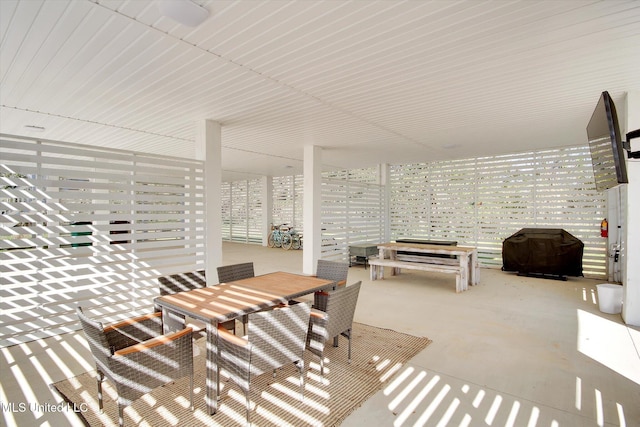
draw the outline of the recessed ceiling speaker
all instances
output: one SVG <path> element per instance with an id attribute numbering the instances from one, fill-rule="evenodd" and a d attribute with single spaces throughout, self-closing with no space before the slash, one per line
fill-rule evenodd
<path id="1" fill-rule="evenodd" d="M 190 0 L 157 0 L 158 7 L 162 15 L 168 17 L 177 22 L 190 27 L 196 27 L 206 20 L 209 15 L 209 11 L 205 8 L 197 4 Z"/>

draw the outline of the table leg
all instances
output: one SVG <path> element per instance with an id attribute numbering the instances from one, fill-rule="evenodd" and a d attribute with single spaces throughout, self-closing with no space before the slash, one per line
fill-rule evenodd
<path id="1" fill-rule="evenodd" d="M 471 265 L 472 279 L 472 285 L 478 285 L 480 280 L 480 270 L 477 250 L 474 250 L 471 255 L 471 259 L 472 267 Z"/>
<path id="2" fill-rule="evenodd" d="M 182 330 L 186 327 L 186 323 L 185 316 L 181 314 L 172 311 L 163 307 L 162 312 L 163 334 L 167 334 Z"/>
<path id="3" fill-rule="evenodd" d="M 208 413 L 212 415 L 216 413 L 218 404 L 219 388 L 219 372 L 217 362 L 217 324 L 213 322 L 207 324 L 206 359 L 206 400 L 205 398 Z"/>
<path id="4" fill-rule="evenodd" d="M 397 251 L 395 250 L 390 250 L 389 253 L 389 259 L 394 260 L 398 259 L 397 258 Z M 398 275 L 401 273 L 401 269 L 397 267 L 392 267 L 391 271 L 391 275 L 394 276 Z"/>
<path id="5" fill-rule="evenodd" d="M 460 285 L 462 292 L 468 289 L 470 277 L 469 264 L 470 266 L 470 258 L 468 254 L 464 254 L 459 257 L 460 261 L 461 275 L 460 279 L 461 285 Z"/>

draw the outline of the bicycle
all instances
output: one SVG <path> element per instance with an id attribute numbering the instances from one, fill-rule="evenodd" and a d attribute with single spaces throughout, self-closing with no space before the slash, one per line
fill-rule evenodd
<path id="1" fill-rule="evenodd" d="M 272 248 L 275 247 L 280 247 L 286 250 L 295 249 L 300 249 L 302 246 L 302 234 L 285 224 L 277 226 L 271 226 L 271 231 L 268 237 L 268 247 Z"/>
<path id="2" fill-rule="evenodd" d="M 292 249 L 292 248 L 296 250 L 302 248 L 302 233 L 299 233 L 292 228 L 285 234 L 287 235 L 283 241 L 282 247 L 286 250 Z"/>
<path id="3" fill-rule="evenodd" d="M 288 245 L 291 239 L 291 236 L 288 232 L 289 228 L 284 224 L 277 226 L 272 225 L 271 229 L 272 229 L 268 237 L 268 247 L 272 248 L 275 247 L 283 247 L 283 243 L 284 244 Z"/>

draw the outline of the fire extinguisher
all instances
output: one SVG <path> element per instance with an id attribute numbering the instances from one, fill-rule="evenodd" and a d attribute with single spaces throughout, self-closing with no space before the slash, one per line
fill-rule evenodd
<path id="1" fill-rule="evenodd" d="M 608 223 L 606 219 L 606 218 L 601 221 L 601 225 L 600 232 L 601 237 L 608 237 Z"/>

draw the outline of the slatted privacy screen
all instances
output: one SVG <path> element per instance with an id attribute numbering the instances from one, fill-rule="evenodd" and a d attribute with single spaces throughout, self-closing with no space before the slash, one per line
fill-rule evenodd
<path id="1" fill-rule="evenodd" d="M 303 227 L 303 175 L 296 175 L 294 176 L 272 177 L 273 195 L 273 223 L 275 226 L 286 224 L 293 227 L 298 231 L 302 231 Z"/>
<path id="2" fill-rule="evenodd" d="M 369 183 L 378 181 L 378 168 L 371 168 L 362 170 L 336 172 L 323 174 L 322 185 L 322 205 L 321 209 L 322 233 L 322 239 L 321 258 L 333 260 L 348 260 L 349 245 L 368 242 L 380 242 L 384 240 L 385 209 L 384 204 L 384 189 L 381 185 Z"/>
<path id="3" fill-rule="evenodd" d="M 3 136 L 1 141 L 2 210 L 0 248 L 0 305 L 2 312 L 0 327 L 0 344 L 5 345 L 57 334 L 79 328 L 74 308 L 78 304 L 91 310 L 105 322 L 153 310 L 152 298 L 158 295 L 157 278 L 162 275 L 204 268 L 204 225 L 203 166 L 201 162 L 182 159 L 143 155 L 83 146 Z"/>
<path id="4" fill-rule="evenodd" d="M 222 226 L 221 235 L 223 240 L 230 241 L 231 239 L 231 204 L 232 200 L 231 189 L 231 182 L 223 182 L 221 186 L 221 228 Z"/>
<path id="5" fill-rule="evenodd" d="M 257 179 L 248 181 L 242 180 L 222 183 L 222 240 L 249 243 L 255 243 L 262 244 L 262 218 L 263 214 L 262 201 L 262 180 Z M 302 195 L 303 185 L 303 175 L 295 176 L 272 177 L 273 189 L 273 205 L 272 216 L 274 225 L 286 224 L 292 226 L 298 230 L 302 230 L 303 219 L 303 199 Z"/>
<path id="6" fill-rule="evenodd" d="M 404 237 L 419 237 L 437 240 L 455 240 L 460 245 L 478 246 L 481 265 L 485 267 L 501 268 L 502 264 L 502 241 L 522 228 L 563 228 L 585 243 L 583 270 L 586 277 L 606 279 L 606 240 L 599 237 L 599 224 L 606 211 L 605 195 L 595 191 L 591 162 L 588 146 L 566 148 L 466 160 L 390 166 L 390 226 L 392 239 Z"/>
<path id="7" fill-rule="evenodd" d="M 76 303 L 92 309 L 106 321 L 150 310 L 157 292 L 157 276 L 204 268 L 204 170 L 201 162 L 57 143 L 1 136 L 2 232 L 0 243 L 0 308 L 3 314 L 0 325 L 0 343 L 4 345 L 57 334 L 78 327 L 74 311 Z M 379 183 L 379 168 L 323 173 L 322 192 L 322 259 L 346 260 L 350 244 L 384 241 L 385 221 L 389 221 L 390 238 L 410 237 L 457 241 L 461 245 L 477 245 L 482 267 L 501 268 L 501 242 L 519 229 L 529 227 L 563 228 L 585 243 L 583 266 L 586 277 L 606 279 L 606 240 L 599 237 L 599 223 L 606 213 L 604 194 L 595 191 L 588 147 L 584 146 L 475 159 L 390 166 L 388 189 L 390 195 L 389 218 L 385 218 L 385 189 Z M 262 180 L 249 180 L 222 184 L 223 239 L 245 242 L 261 242 Z M 273 177 L 273 223 L 289 223 L 302 230 L 303 176 Z"/>
<path id="8" fill-rule="evenodd" d="M 242 180 L 223 183 L 221 192 L 222 198 L 222 225 L 223 223 L 222 236 L 223 240 L 247 243 L 262 243 L 262 237 L 261 229 L 262 225 L 262 183 L 260 179 Z"/>

